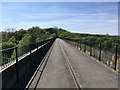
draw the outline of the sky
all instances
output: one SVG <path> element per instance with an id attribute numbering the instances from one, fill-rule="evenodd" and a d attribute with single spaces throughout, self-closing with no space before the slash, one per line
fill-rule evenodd
<path id="1" fill-rule="evenodd" d="M 52 27 L 56 26 L 60 28 L 63 28 L 69 31 L 73 32 L 82 33 L 99 34 L 103 34 L 118 35 L 118 3 L 116 2 L 3 2 L 2 5 L 2 28 L 0 28 L 0 30 L 4 30 L 7 28 L 15 28 L 16 30 L 23 29 L 27 29 L 33 26 L 39 26 L 42 28 Z"/>

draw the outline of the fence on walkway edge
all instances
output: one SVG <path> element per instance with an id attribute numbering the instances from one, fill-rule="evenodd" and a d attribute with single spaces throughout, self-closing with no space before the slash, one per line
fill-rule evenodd
<path id="1" fill-rule="evenodd" d="M 6 49 L 0 50 L 0 52 L 2 55 L 2 57 L 0 61 L 0 65 L 1 69 L 3 69 L 10 65 L 12 64 L 10 63 L 14 63 L 12 62 L 16 61 L 16 57 L 17 59 L 21 57 L 22 57 L 26 54 L 28 54 L 33 50 L 38 48 L 36 47 L 41 47 L 39 46 L 43 45 L 49 41 L 53 39 L 46 39 L 48 40 L 44 40 L 37 42 L 31 43 L 24 45 L 22 45 L 10 48 Z"/>
<path id="2" fill-rule="evenodd" d="M 49 49 L 52 45 L 55 39 L 56 38 L 51 38 L 53 39 L 49 39 L 38 42 L 28 44 L 28 45 L 19 46 L 7 49 L 2 50 L 0 51 L 2 54 L 2 61 L 0 63 L 2 64 L 0 64 L 2 76 L 2 88 L 10 88 L 15 86 L 16 88 L 18 87 L 17 84 L 18 84 L 20 80 L 21 80 L 25 81 L 21 78 L 23 78 L 23 75 L 27 73 L 27 77 L 26 78 L 30 77 L 36 69 L 37 67 L 40 63 L 46 54 Z M 25 82 L 27 82 L 26 80 Z M 24 82 L 23 84 L 25 84 Z"/>
<path id="3" fill-rule="evenodd" d="M 113 52 L 105 50 L 101 47 L 103 47 L 103 44 L 99 43 L 98 46 L 92 46 L 85 44 L 84 44 L 79 41 L 71 39 L 65 38 L 64 39 L 65 41 L 70 44 L 74 46 L 80 50 L 81 51 L 95 58 L 101 62 L 108 66 L 116 71 L 118 71 L 118 67 L 120 63 L 120 52 L 117 51 L 120 50 L 120 45 L 119 47 L 117 43 L 114 50 L 113 51 Z"/>

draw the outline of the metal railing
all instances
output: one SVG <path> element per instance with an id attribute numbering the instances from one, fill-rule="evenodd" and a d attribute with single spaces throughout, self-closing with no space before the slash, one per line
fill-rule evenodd
<path id="1" fill-rule="evenodd" d="M 2 55 L 2 57 L 0 61 L 0 69 L 3 69 L 7 67 L 13 63 L 14 62 L 18 62 L 15 60 L 19 60 L 20 58 L 25 56 L 25 55 L 30 53 L 31 55 L 31 51 L 43 45 L 52 39 L 46 39 L 48 40 L 43 40 L 39 42 L 30 43 L 25 45 L 22 45 L 10 48 L 2 50 L 0 50 L 0 52 Z"/>
<path id="2" fill-rule="evenodd" d="M 98 46 L 94 46 L 81 43 L 79 40 L 70 39 L 66 38 L 64 38 L 65 41 L 70 44 L 74 46 L 80 50 L 81 51 L 95 58 L 99 61 L 103 63 L 116 71 L 118 71 L 118 67 L 120 63 L 120 52 L 117 52 L 120 50 L 120 46 L 117 45 L 119 44 L 116 44 L 115 49 L 112 51 L 105 50 L 103 47 L 105 46 L 101 43 L 98 44 Z"/>
<path id="3" fill-rule="evenodd" d="M 49 39 L 38 42 L 32 43 L 25 45 L 14 47 L 7 49 L 2 50 L 0 51 L 2 54 L 2 58 L 0 64 L 1 62 L 0 67 L 1 67 L 0 71 L 2 74 L 2 88 L 8 88 L 16 86 L 14 87 L 19 87 L 21 86 L 17 85 L 20 81 L 21 80 L 25 82 L 27 82 L 27 80 L 24 81 L 24 79 L 28 78 L 28 77 L 32 77 L 31 76 L 34 72 L 38 66 L 41 62 L 44 57 L 49 49 L 53 43 L 55 39 L 56 38 L 51 38 L 53 39 Z M 25 75 L 27 75 L 26 78 L 22 77 Z M 22 86 L 24 87 L 25 83 L 24 85 L 24 82 Z"/>

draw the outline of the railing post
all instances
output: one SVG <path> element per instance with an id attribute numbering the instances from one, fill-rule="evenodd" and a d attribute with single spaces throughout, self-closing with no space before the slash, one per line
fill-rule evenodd
<path id="1" fill-rule="evenodd" d="M 86 53 L 86 44 L 84 44 L 84 53 Z"/>
<path id="2" fill-rule="evenodd" d="M 19 81 L 19 77 L 18 64 L 18 50 L 16 46 L 15 50 L 16 56 L 16 76 L 17 84 Z"/>
<path id="3" fill-rule="evenodd" d="M 43 39 L 41 42 L 41 47 L 43 47 Z"/>
<path id="4" fill-rule="evenodd" d="M 80 52 L 82 49 L 82 45 L 81 47 L 82 43 L 80 41 Z"/>
<path id="5" fill-rule="evenodd" d="M 101 53 L 102 47 L 100 42 L 99 48 L 100 46 L 99 51 L 100 49 L 99 54 L 99 61 L 101 61 Z"/>
<path id="6" fill-rule="evenodd" d="M 72 40 L 73 44 L 72 44 L 74 47 L 74 40 Z"/>
<path id="7" fill-rule="evenodd" d="M 118 45 L 116 44 L 115 56 L 115 67 L 114 69 L 116 72 L 117 68 L 117 57 L 118 49 Z"/>
<path id="8" fill-rule="evenodd" d="M 76 41 L 74 39 L 74 46 L 76 46 Z"/>
<path id="9" fill-rule="evenodd" d="M 36 67 L 37 65 L 38 62 L 37 62 L 39 59 L 39 42 L 35 43 L 37 44 L 37 55 L 36 53 L 37 57 L 37 60 L 35 61 L 36 63 Z"/>
<path id="10" fill-rule="evenodd" d="M 75 46 L 77 49 L 77 40 L 75 40 L 76 44 Z"/>
<path id="11" fill-rule="evenodd" d="M 74 45 L 74 39 L 73 41 L 73 47 Z"/>
<path id="12" fill-rule="evenodd" d="M 75 47 L 77 47 L 77 43 L 75 39 Z"/>
<path id="13" fill-rule="evenodd" d="M 90 56 L 92 56 L 92 46 L 90 44 Z"/>
<path id="14" fill-rule="evenodd" d="M 78 50 L 79 43 L 78 39 L 77 42 L 77 48 Z"/>
<path id="15" fill-rule="evenodd" d="M 43 39 L 41 42 L 41 57 L 43 57 Z"/>
<path id="16" fill-rule="evenodd" d="M 39 42 L 36 42 L 36 48 L 38 52 L 39 46 Z"/>
<path id="17" fill-rule="evenodd" d="M 79 47 L 78 45 L 80 51 L 80 41 L 79 39 L 79 45 L 78 43 Z"/>
<path id="18" fill-rule="evenodd" d="M 29 47 L 30 57 L 30 68 L 32 65 L 32 60 L 31 49 L 32 48 L 31 45 L 32 47 L 31 43 L 29 43 Z"/>
<path id="19" fill-rule="evenodd" d="M 76 49 L 77 47 L 77 39 L 76 41 Z"/>

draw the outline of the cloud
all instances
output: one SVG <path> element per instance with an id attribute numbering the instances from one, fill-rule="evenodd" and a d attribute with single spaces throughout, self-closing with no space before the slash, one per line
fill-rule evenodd
<path id="1" fill-rule="evenodd" d="M 74 31 L 81 32 L 89 32 L 93 33 L 98 32 L 103 33 L 108 32 L 112 34 L 117 27 L 118 18 L 117 16 L 116 4 L 100 3 L 61 3 L 22 3 L 14 3 L 14 5 L 10 6 L 11 4 L 8 5 L 8 7 L 3 7 L 6 8 L 4 12 L 5 12 L 3 20 L 3 26 L 4 28 L 11 27 L 18 29 L 23 28 L 28 28 L 34 26 L 47 27 L 51 27 L 56 26 L 64 28 L 74 32 Z M 15 8 L 16 6 L 16 10 Z M 10 7 L 12 8 L 9 8 Z"/>

